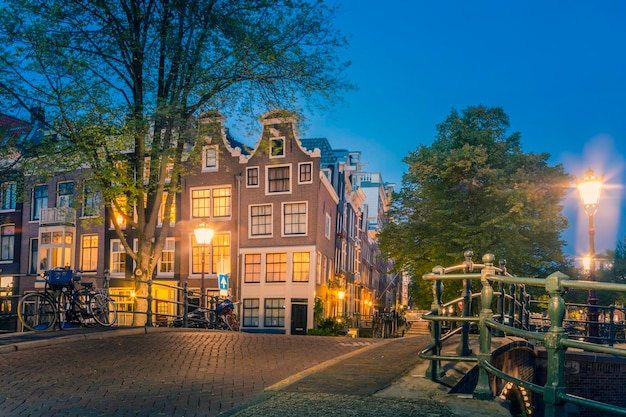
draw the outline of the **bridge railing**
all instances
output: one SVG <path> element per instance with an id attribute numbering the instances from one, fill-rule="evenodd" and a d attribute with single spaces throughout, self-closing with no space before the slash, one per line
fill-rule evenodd
<path id="1" fill-rule="evenodd" d="M 472 264 L 471 252 L 467 252 L 465 263 L 449 268 L 437 267 L 423 277 L 427 281 L 432 281 L 434 298 L 430 312 L 423 317 L 431 322 L 431 340 L 429 346 L 420 353 L 421 357 L 430 360 L 425 376 L 435 381 L 442 376 L 441 361 L 460 361 L 477 363 L 479 367 L 478 381 L 473 393 L 474 397 L 491 400 L 494 396 L 489 379 L 490 374 L 542 396 L 545 406 L 545 417 L 566 416 L 565 405 L 569 403 L 619 415 L 626 415 L 626 408 L 620 407 L 569 393 L 565 376 L 565 353 L 568 347 L 584 351 L 626 357 L 626 349 L 599 344 L 598 340 L 570 338 L 564 326 L 566 307 L 563 295 L 567 289 L 587 290 L 592 289 L 626 293 L 626 285 L 618 284 L 571 280 L 564 274 L 557 272 L 544 279 L 517 277 L 508 274 L 505 268 L 494 266 L 494 256 L 490 254 L 483 256 L 483 264 Z M 491 340 L 493 335 L 513 335 L 543 345 L 547 352 L 547 368 L 546 383 L 542 386 L 510 375 L 495 367 L 491 362 Z M 504 286 L 513 284 L 522 288 L 529 286 L 545 288 L 550 298 L 547 302 L 547 317 L 550 325 L 545 332 L 532 331 L 527 320 L 529 301 L 523 297 L 518 297 L 522 315 L 520 320 L 513 320 L 514 315 L 503 315 L 501 311 L 495 315 L 492 306 L 501 304 L 495 298 Z M 444 315 L 444 304 L 441 299 L 443 281 L 461 280 L 466 282 L 472 279 L 480 279 L 481 287 L 479 316 L 470 315 L 471 295 L 465 286 L 464 297 L 470 299 L 464 306 L 463 316 L 454 318 Z M 461 332 L 461 340 L 455 355 L 441 355 L 442 342 L 452 333 L 442 333 L 441 324 L 452 320 L 465 327 L 476 324 L 479 335 L 479 353 L 473 356 L 466 339 L 468 333 Z M 498 284 L 498 291 L 494 290 L 493 284 Z M 511 301 L 516 297 L 510 293 Z M 473 269 L 481 269 L 476 274 Z"/>

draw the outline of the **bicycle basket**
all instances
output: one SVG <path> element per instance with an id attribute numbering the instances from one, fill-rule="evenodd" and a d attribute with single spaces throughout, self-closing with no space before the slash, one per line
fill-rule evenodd
<path id="1" fill-rule="evenodd" d="M 52 289 L 60 289 L 71 286 L 73 281 L 73 274 L 71 270 L 65 269 L 48 270 L 48 280 L 49 284 Z"/>

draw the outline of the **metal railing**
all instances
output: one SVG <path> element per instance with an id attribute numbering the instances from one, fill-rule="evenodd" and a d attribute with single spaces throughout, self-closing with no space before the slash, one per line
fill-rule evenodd
<path id="1" fill-rule="evenodd" d="M 494 256 L 490 254 L 483 256 L 483 264 L 472 264 L 471 252 L 467 252 L 464 264 L 448 268 L 436 267 L 433 272 L 423 276 L 424 280 L 433 282 L 433 292 L 434 298 L 430 312 L 423 317 L 431 322 L 431 343 L 419 355 L 430 362 L 425 376 L 435 381 L 442 375 L 441 361 L 456 361 L 478 363 L 478 381 L 473 393 L 475 398 L 490 399 L 494 397 L 489 379 L 490 374 L 542 396 L 545 407 L 545 417 L 566 416 L 565 405 L 569 403 L 619 415 L 626 415 L 626 408 L 620 407 L 569 393 L 565 376 L 565 353 L 568 347 L 584 351 L 626 357 L 626 349 L 598 344 L 599 340 L 592 340 L 567 333 L 565 326 L 569 323 L 565 320 L 566 306 L 563 295 L 567 289 L 585 290 L 592 289 L 626 293 L 626 285 L 586 281 L 575 281 L 558 271 L 544 279 L 517 277 L 508 274 L 505 268 L 494 266 Z M 491 364 L 492 335 L 513 335 L 543 346 L 547 352 L 547 371 L 546 382 L 543 386 L 509 375 Z M 443 314 L 445 304 L 441 300 L 441 288 L 444 281 L 460 280 L 467 281 L 473 279 L 480 279 L 481 286 L 479 311 L 477 317 L 470 312 L 472 293 L 464 293 L 463 316 L 451 317 Z M 528 320 L 530 300 L 525 296 L 525 290 L 528 286 L 545 288 L 550 298 L 547 302 L 547 319 L 549 324 L 545 332 L 532 331 Z M 442 323 L 453 321 L 461 324 L 461 340 L 455 355 L 441 355 L 442 342 L 453 333 L 453 329 L 442 333 Z M 479 335 L 479 353 L 474 356 L 469 348 L 467 327 L 474 324 Z M 508 314 L 504 314 L 505 309 L 500 307 L 502 303 L 502 289 L 513 284 L 518 288 L 517 296 L 511 293 L 508 298 L 513 304 Z M 609 321 L 608 331 L 620 327 Z M 609 334 L 608 342 L 615 342 L 617 338 Z M 494 314 L 493 306 L 498 305 L 498 314 Z M 492 287 L 495 282 L 499 287 L 497 291 Z M 517 314 L 509 313 L 517 308 Z M 476 274 L 473 269 L 481 269 Z"/>

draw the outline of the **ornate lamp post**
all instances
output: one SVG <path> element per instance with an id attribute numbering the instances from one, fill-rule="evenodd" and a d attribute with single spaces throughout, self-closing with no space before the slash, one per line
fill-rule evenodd
<path id="1" fill-rule="evenodd" d="M 205 223 L 202 223 L 194 229 L 194 233 L 196 242 L 201 248 L 201 300 L 200 298 L 201 307 L 206 307 L 205 296 L 206 298 L 205 281 L 205 249 L 210 243 L 214 235 L 214 230 L 208 227 Z"/>
<path id="2" fill-rule="evenodd" d="M 597 211 L 603 179 L 596 177 L 591 169 L 588 169 L 583 179 L 577 183 L 577 186 L 582 200 L 584 208 L 589 220 L 588 226 L 589 240 L 589 248 L 584 267 L 588 272 L 590 281 L 595 281 L 595 247 L 594 238 L 595 234 L 594 221 L 594 216 Z M 590 340 L 597 342 L 599 337 L 598 324 L 597 297 L 595 289 L 589 289 L 587 298 L 588 310 L 588 318 L 589 324 L 587 334 Z"/>

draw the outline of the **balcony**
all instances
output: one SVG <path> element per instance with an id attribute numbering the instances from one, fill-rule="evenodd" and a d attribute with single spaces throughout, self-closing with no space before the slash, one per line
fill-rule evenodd
<path id="1" fill-rule="evenodd" d="M 56 207 L 54 208 L 45 208 L 41 210 L 39 225 L 42 226 L 52 226 L 57 225 L 76 226 L 76 210 L 72 208 L 68 207 Z"/>

